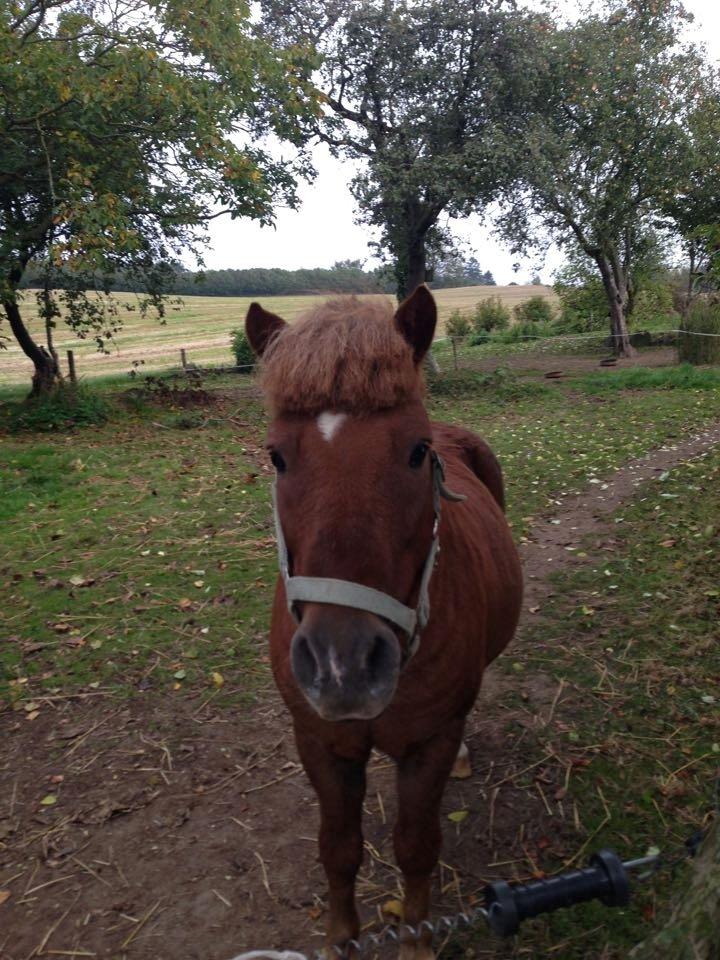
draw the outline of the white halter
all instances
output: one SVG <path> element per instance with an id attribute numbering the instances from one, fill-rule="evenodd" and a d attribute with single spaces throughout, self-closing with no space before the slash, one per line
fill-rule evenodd
<path id="1" fill-rule="evenodd" d="M 417 604 L 414 609 L 379 590 L 350 581 L 320 577 L 292 576 L 289 569 L 288 553 L 277 506 L 276 481 L 272 486 L 273 513 L 275 522 L 279 568 L 284 583 L 289 611 L 298 623 L 300 621 L 295 604 L 300 601 L 333 604 L 367 611 L 390 621 L 406 633 L 410 641 L 406 656 L 406 661 L 416 653 L 420 642 L 420 634 L 427 624 L 430 616 L 429 585 L 440 548 L 439 535 L 441 500 L 462 501 L 466 496 L 451 493 L 444 484 L 444 465 L 439 455 L 431 449 L 432 482 L 434 517 L 431 544 L 422 572 Z"/>

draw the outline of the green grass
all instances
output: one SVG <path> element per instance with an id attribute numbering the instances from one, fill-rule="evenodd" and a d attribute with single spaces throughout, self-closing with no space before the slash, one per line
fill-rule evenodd
<path id="1" fill-rule="evenodd" d="M 635 390 L 681 389 L 686 390 L 720 390 L 720 368 L 698 368 L 687 363 L 679 366 L 653 369 L 639 367 L 630 369 L 601 371 L 584 377 L 579 381 L 581 388 L 589 393 L 598 394 L 610 391 Z"/>
<path id="2" fill-rule="evenodd" d="M 216 402 L 199 408 L 144 401 L 133 407 L 119 401 L 127 381 L 110 381 L 102 392 L 112 417 L 108 423 L 60 429 L 51 434 L 4 436 L 0 445 L 0 575 L 4 601 L 0 611 L 0 699 L 30 714 L 41 696 L 100 691 L 119 697 L 142 691 L 158 696 L 195 696 L 243 710 L 267 681 L 265 640 L 276 567 L 264 452 L 265 417 L 257 397 L 231 376 L 220 379 Z M 555 579 L 522 647 L 504 661 L 504 669 L 566 685 L 551 727 L 523 730 L 523 766 L 554 752 L 555 760 L 544 765 L 543 790 L 552 803 L 571 763 L 564 818 L 540 862 L 552 872 L 579 851 L 611 846 L 623 856 L 641 855 L 651 846 L 675 848 L 703 819 L 709 810 L 712 776 L 720 761 L 720 656 L 717 643 L 720 451 L 660 476 L 615 516 L 611 535 L 585 545 L 586 562 Z M 504 374 L 452 377 L 452 388 L 431 391 L 428 404 L 432 418 L 464 423 L 485 435 L 504 463 L 512 528 L 521 541 L 534 518 L 553 511 L 564 498 L 599 482 L 628 459 L 720 419 L 720 393 L 681 371 L 608 371 L 624 388 L 587 390 L 588 377 L 547 386 Z M 663 872 L 622 911 L 591 904 L 525 924 L 515 955 L 538 960 L 618 960 L 662 918 L 683 880 Z M 494 946 L 483 934 L 481 956 L 508 956 L 508 944 Z M 464 953 L 467 940 L 449 945 L 448 958 Z M 642 389 L 632 389 L 631 373 L 643 376 Z M 523 778 L 534 793 L 533 772 Z"/>
<path id="3" fill-rule="evenodd" d="M 578 832 L 557 815 L 553 842 L 542 863 L 550 873 L 563 868 L 564 859 L 589 841 L 587 852 L 609 846 L 624 858 L 644 855 L 651 847 L 681 854 L 684 840 L 705 823 L 714 803 L 714 781 L 720 769 L 720 651 L 717 632 L 720 604 L 717 574 L 720 552 L 717 504 L 720 500 L 720 450 L 663 475 L 616 515 L 613 533 L 603 550 L 587 542 L 588 563 L 554 577 L 551 591 L 513 664 L 526 677 L 542 672 L 566 687 L 557 721 L 537 738 L 527 737 L 523 758 L 527 765 L 551 752 L 555 759 L 546 765 L 544 789 L 549 798 L 564 780 L 566 762 L 575 761 L 562 802 L 566 812 L 576 806 L 582 826 Z M 523 925 L 520 956 L 531 958 L 561 957 L 565 960 L 620 960 L 670 914 L 672 898 L 682 896 L 685 872 L 660 871 L 651 884 L 637 888 L 630 907 L 611 911 L 595 902 Z M 506 947 L 482 956 L 507 956 Z"/>
<path id="4" fill-rule="evenodd" d="M 260 450 L 266 422 L 259 400 L 230 377 L 224 381 L 215 404 L 198 408 L 140 402 L 136 409 L 120 404 L 115 387 L 106 394 L 113 411 L 110 423 L 46 435 L 5 437 L 0 447 L 0 519 L 3 525 L 0 572 L 5 598 L 0 649 L 0 696 L 31 700 L 34 692 L 86 689 L 93 683 L 125 693 L 147 685 L 163 690 L 176 684 L 193 689 L 213 688 L 212 673 L 224 675 L 222 696 L 247 698 L 267 672 L 261 661 L 275 571 L 265 454 Z M 510 519 L 517 538 L 522 538 L 534 517 L 555 508 L 555 503 L 658 444 L 720 417 L 720 397 L 706 391 L 678 390 L 607 395 L 600 399 L 576 393 L 570 385 L 524 392 L 513 377 L 496 389 L 429 398 L 432 417 L 463 423 L 484 433 L 500 457 L 506 474 Z"/>
<path id="5" fill-rule="evenodd" d="M 35 690 L 53 691 L 102 686 L 122 691 L 187 682 L 216 688 L 221 674 L 242 698 L 251 690 L 267 619 L 267 596 L 275 571 L 265 478 L 230 424 L 216 422 L 211 429 L 179 429 L 178 419 L 189 411 L 153 409 L 153 421 L 126 414 L 108 425 L 39 444 L 35 438 L 5 441 L 0 456 L 0 512 L 4 533 L 0 561 L 4 592 L 0 685 L 13 699 Z M 259 410 L 253 407 L 245 415 L 252 433 L 260 433 Z"/>
<path id="6" fill-rule="evenodd" d="M 470 369 L 448 370 L 438 376 L 430 375 L 428 379 L 428 387 L 430 395 L 434 400 L 483 396 L 491 398 L 494 403 L 507 403 L 530 397 L 543 397 L 550 394 L 551 389 L 547 384 L 523 378 L 502 366 L 491 373 L 483 373 Z"/>
<path id="7" fill-rule="evenodd" d="M 535 517 L 556 507 L 557 502 L 600 480 L 631 458 L 639 456 L 668 439 L 686 436 L 688 432 L 720 419 L 720 392 L 697 390 L 614 392 L 600 398 L 576 393 L 570 384 L 547 392 L 523 397 L 511 403 L 499 402 L 490 392 L 447 398 L 434 398 L 430 409 L 434 418 L 468 425 L 483 434 L 499 457 L 505 473 L 509 519 L 517 536 L 522 536 Z"/>
<path id="8" fill-rule="evenodd" d="M 110 406 L 104 397 L 96 390 L 90 390 L 84 384 L 60 386 L 48 394 L 19 402 L 5 404 L 2 411 L 2 417 L 11 432 L 46 432 L 103 423 L 110 417 Z"/>

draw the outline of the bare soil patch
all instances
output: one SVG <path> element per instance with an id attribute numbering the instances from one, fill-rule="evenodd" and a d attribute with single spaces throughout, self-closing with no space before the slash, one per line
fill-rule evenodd
<path id="1" fill-rule="evenodd" d="M 551 352 L 552 340 L 534 352 L 500 354 L 479 359 L 463 356 L 459 366 L 486 372 L 491 372 L 499 367 L 503 367 L 516 371 L 534 371 L 544 375 L 551 372 L 556 372 L 561 376 L 571 376 L 586 373 L 593 373 L 603 368 L 600 361 L 608 354 L 586 355 L 576 355 Z M 673 366 L 677 364 L 677 350 L 671 346 L 639 350 L 632 358 L 618 358 L 612 369 L 626 369 L 638 367 L 654 368 L 658 367 Z"/>
<path id="2" fill-rule="evenodd" d="M 0 958 L 26 960 L 35 956 L 83 956 L 139 960 L 224 960 L 252 948 L 292 948 L 308 952 L 319 945 L 323 921 L 324 878 L 315 854 L 316 802 L 296 757 L 288 718 L 270 683 L 252 711 L 216 709 L 213 702 L 144 694 L 123 703 L 101 695 L 42 699 L 35 720 L 9 711 L 0 716 Z M 473 761 L 473 778 L 449 784 L 443 812 L 468 811 L 461 823 L 446 821 L 444 852 L 435 890 L 434 914 L 455 912 L 479 902 L 485 882 L 492 877 L 528 877 L 551 855 L 572 858 L 587 839 L 564 796 L 569 782 L 586 761 L 571 745 L 528 768 L 528 744 L 541 742 L 548 725 L 572 714 L 579 704 L 545 675 L 512 674 L 512 648 L 502 668 L 493 668 L 466 730 Z M 534 526 L 522 550 L 527 580 L 524 619 L 543 602 L 549 572 L 582 560 L 571 550 L 590 535 L 599 546 L 613 535 L 606 517 L 651 478 L 720 442 L 720 425 L 702 434 L 681 439 L 631 463 L 577 497 L 569 498 Z M 367 857 L 358 888 L 366 921 L 382 925 L 382 906 L 400 894 L 391 841 L 394 805 L 392 765 L 380 755 L 373 760 L 366 804 Z M 523 643 L 522 627 L 515 648 Z"/>

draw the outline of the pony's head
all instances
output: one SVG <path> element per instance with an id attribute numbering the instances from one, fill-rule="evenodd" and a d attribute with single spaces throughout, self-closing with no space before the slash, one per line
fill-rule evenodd
<path id="1" fill-rule="evenodd" d="M 276 473 L 276 509 L 287 552 L 288 575 L 294 578 L 330 578 L 376 590 L 410 608 L 416 606 L 423 571 L 433 537 L 434 511 L 430 424 L 422 402 L 423 380 L 420 365 L 434 337 L 436 306 L 427 287 L 420 287 L 395 311 L 389 302 L 336 299 L 310 311 L 292 325 L 252 303 L 245 322 L 249 341 L 262 360 L 262 383 L 272 416 L 267 445 Z M 297 623 L 290 650 L 292 670 L 299 689 L 319 715 L 327 720 L 370 719 L 381 713 L 392 699 L 412 637 L 381 613 L 334 603 L 302 599 L 292 606 Z"/>

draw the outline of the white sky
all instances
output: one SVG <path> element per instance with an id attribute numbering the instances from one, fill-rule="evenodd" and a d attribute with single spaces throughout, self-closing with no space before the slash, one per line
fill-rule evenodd
<path id="1" fill-rule="evenodd" d="M 336 260 L 361 259 L 374 266 L 368 242 L 372 237 L 367 228 L 354 224 L 355 205 L 348 188 L 353 172 L 352 164 L 335 160 L 323 145 L 314 148 L 313 157 L 319 175 L 311 185 L 302 184 L 299 191 L 302 203 L 299 210 L 278 209 L 275 227 L 261 227 L 251 221 L 231 221 L 227 216 L 212 222 L 210 231 L 211 243 L 205 257 L 207 268 L 282 267 L 288 269 L 307 267 L 330 267 Z M 552 282 L 552 272 L 562 262 L 559 253 L 551 248 L 544 263 L 521 258 L 519 271 L 512 270 L 516 258 L 492 236 L 490 227 L 484 227 L 476 216 L 452 224 L 454 236 L 465 243 L 465 249 L 477 257 L 483 270 L 490 270 L 499 284 L 528 282 L 537 268 L 545 282 Z M 689 33 L 690 37 L 705 44 L 711 57 L 720 61 L 720 2 L 716 0 L 685 0 L 685 6 L 696 18 Z M 576 10 L 578 5 L 570 0 L 564 5 L 568 12 Z"/>

